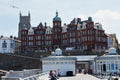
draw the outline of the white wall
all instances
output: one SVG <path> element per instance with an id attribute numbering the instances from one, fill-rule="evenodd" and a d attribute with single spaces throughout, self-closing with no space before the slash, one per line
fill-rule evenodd
<path id="1" fill-rule="evenodd" d="M 59 64 L 56 64 L 56 63 L 55 64 L 44 64 L 42 66 L 43 69 L 42 70 L 43 70 L 43 72 L 49 72 L 50 70 L 55 70 L 58 71 L 59 68 L 62 76 L 65 76 L 67 71 L 73 71 L 73 75 L 75 75 L 75 61 L 64 61 L 62 60 L 65 63 L 61 64 L 61 60 Z M 51 61 L 51 62 L 57 62 L 57 61 Z M 68 62 L 67 64 L 65 64 L 66 62 Z M 71 62 L 71 63 L 68 63 Z M 44 61 L 43 62 L 44 63 Z M 49 61 L 48 62 L 49 62 Z M 72 63 L 73 62 L 73 63 Z"/>
<path id="2" fill-rule="evenodd" d="M 15 41 L 11 39 L 0 39 L 0 53 L 14 53 L 15 45 L 14 46 L 15 42 Z M 2 44 L 4 41 L 5 40 L 7 44 L 7 48 L 2 48 Z M 13 43 L 13 48 L 11 48 L 11 43 Z"/>
<path id="3" fill-rule="evenodd" d="M 7 72 L 5 76 L 2 76 L 2 79 L 1 80 L 35 80 L 35 77 L 37 80 L 42 77 L 41 76 L 43 76 L 46 73 L 40 74 L 40 69 L 30 69 L 30 70 L 23 70 L 23 71 L 13 71 L 12 70 L 7 73 Z M 40 76 L 40 75 L 42 75 Z M 41 79 L 40 79 L 41 80 Z M 46 79 L 47 80 L 47 79 Z"/>

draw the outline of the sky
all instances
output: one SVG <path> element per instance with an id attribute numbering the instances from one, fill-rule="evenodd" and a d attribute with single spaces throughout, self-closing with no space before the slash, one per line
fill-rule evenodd
<path id="1" fill-rule="evenodd" d="M 47 25 L 52 27 L 52 21 L 55 16 L 56 11 L 60 12 L 59 13 L 59 17 L 61 17 L 62 22 L 62 26 L 64 23 L 69 24 L 72 19 L 74 18 L 78 18 L 78 17 L 82 19 L 82 20 L 86 20 L 89 16 L 91 16 L 94 22 L 97 23 L 99 23 L 98 22 L 102 24 L 103 28 L 107 34 L 113 34 L 115 33 L 120 43 L 120 40 L 120 4 L 120 0 L 0 0 L 0 35 L 6 36 L 10 37 L 8 36 L 12 35 L 17 37 L 18 35 L 18 31 L 19 15 L 20 11 L 24 17 L 25 16 L 29 14 L 28 13 L 30 10 L 31 18 L 31 25 L 34 27 L 38 26 L 41 21 L 44 25 L 44 23 L 47 22 Z"/>

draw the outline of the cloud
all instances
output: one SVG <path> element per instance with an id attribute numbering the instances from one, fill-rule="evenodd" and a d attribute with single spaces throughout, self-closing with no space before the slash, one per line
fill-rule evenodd
<path id="1" fill-rule="evenodd" d="M 120 42 L 119 28 L 120 24 L 119 20 L 120 22 L 120 12 L 116 11 L 108 10 L 99 10 L 92 14 L 92 15 L 94 18 L 95 23 L 97 21 L 101 23 L 102 23 L 103 27 L 103 28 L 107 34 L 112 34 L 113 33 L 117 34 L 117 37 Z"/>
<path id="2" fill-rule="evenodd" d="M 120 18 L 120 12 L 108 10 L 99 10 L 92 15 L 95 17 L 104 19 L 107 18 L 105 19 L 110 19 L 119 20 Z"/>

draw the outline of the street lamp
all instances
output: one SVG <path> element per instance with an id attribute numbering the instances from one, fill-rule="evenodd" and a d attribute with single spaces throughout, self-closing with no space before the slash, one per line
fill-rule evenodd
<path id="1" fill-rule="evenodd" d="M 102 61 L 100 61 L 100 77 L 102 80 Z"/>

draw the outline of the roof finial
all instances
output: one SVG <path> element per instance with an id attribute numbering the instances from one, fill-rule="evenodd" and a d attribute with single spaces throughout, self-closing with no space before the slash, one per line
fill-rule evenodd
<path id="1" fill-rule="evenodd" d="M 21 11 L 19 11 L 20 18 L 22 16 Z"/>
<path id="2" fill-rule="evenodd" d="M 30 11 L 28 11 L 28 15 L 30 18 Z"/>
<path id="3" fill-rule="evenodd" d="M 56 18 L 58 15 L 58 11 L 56 11 Z"/>

